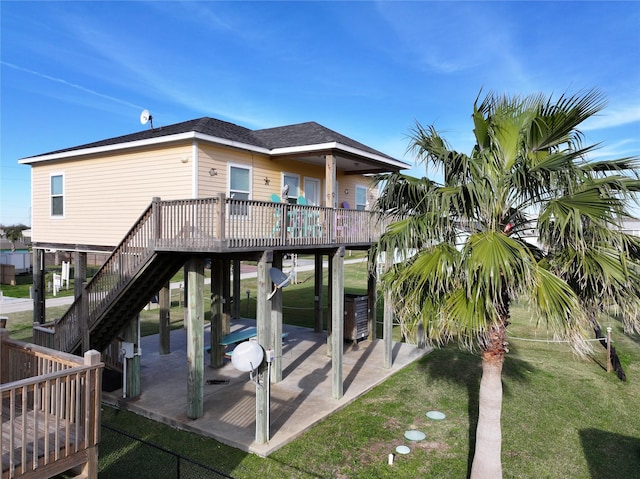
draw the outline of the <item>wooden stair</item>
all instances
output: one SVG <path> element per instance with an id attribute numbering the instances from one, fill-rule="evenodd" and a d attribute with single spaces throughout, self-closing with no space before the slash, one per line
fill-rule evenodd
<path id="1" fill-rule="evenodd" d="M 183 265 L 186 258 L 180 254 L 155 254 L 117 298 L 113 300 L 96 321 L 90 331 L 90 348 L 103 351 L 132 319 L 170 280 Z M 78 344 L 75 351 L 82 345 Z"/>

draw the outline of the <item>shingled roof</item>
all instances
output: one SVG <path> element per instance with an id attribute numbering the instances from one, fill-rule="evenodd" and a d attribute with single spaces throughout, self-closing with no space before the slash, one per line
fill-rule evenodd
<path id="1" fill-rule="evenodd" d="M 298 124 L 259 130 L 254 131 L 254 135 L 261 140 L 271 149 L 322 144 L 334 142 L 387 158 L 394 159 L 394 158 L 323 126 L 315 122 L 306 122 Z"/>
<path id="2" fill-rule="evenodd" d="M 310 122 L 258 130 L 253 130 L 228 122 L 208 117 L 204 117 L 170 125 L 147 129 L 135 133 L 107 139 L 33 156 L 23 160 L 27 160 L 83 150 L 155 139 L 193 132 L 212 137 L 271 151 L 275 149 L 335 143 L 356 149 L 361 151 L 397 162 L 394 158 L 314 122 Z"/>

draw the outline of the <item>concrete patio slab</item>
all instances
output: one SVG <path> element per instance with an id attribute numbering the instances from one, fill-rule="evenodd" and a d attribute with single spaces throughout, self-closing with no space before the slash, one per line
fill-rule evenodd
<path id="1" fill-rule="evenodd" d="M 187 430 L 208 437 L 250 453 L 266 456 L 290 442 L 312 426 L 350 403 L 399 370 L 428 353 L 429 349 L 420 349 L 406 343 L 394 343 L 392 368 L 383 368 L 383 341 L 362 341 L 356 344 L 345 343 L 343 363 L 344 395 L 341 399 L 332 399 L 331 357 L 327 356 L 326 333 L 316 333 L 310 329 L 286 325 L 282 328 L 289 334 L 283 348 L 283 381 L 270 385 L 270 438 L 267 444 L 255 443 L 256 385 L 249 379 L 249 374 L 238 371 L 228 362 L 221 368 L 205 367 L 204 415 L 196 420 L 187 418 L 187 375 L 186 330 L 182 329 L 171 331 L 171 354 L 162 355 L 158 353 L 159 336 L 142 337 L 141 376 L 141 397 L 134 399 L 122 399 L 122 390 L 103 393 L 103 401 L 180 429 Z M 233 320 L 232 331 L 256 324 L 250 320 Z M 209 335 L 207 330 L 204 334 L 208 341 Z"/>

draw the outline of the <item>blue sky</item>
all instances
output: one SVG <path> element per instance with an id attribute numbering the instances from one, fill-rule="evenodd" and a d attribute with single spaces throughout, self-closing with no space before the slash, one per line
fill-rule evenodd
<path id="1" fill-rule="evenodd" d="M 517 95 L 575 93 L 595 87 L 605 92 L 609 107 L 582 128 L 589 143 L 603 142 L 598 157 L 640 156 L 640 2 L 479 2 L 185 2 L 89 2 L 0 2 L 0 224 L 30 223 L 30 166 L 17 164 L 21 158 L 142 130 L 140 111 L 150 109 L 157 127 L 208 115 L 253 129 L 314 121 L 413 165 L 413 157 L 405 155 L 409 135 L 416 122 L 435 126 L 457 150 L 469 152 L 472 145 L 471 107 L 480 90 Z M 414 167 L 409 173 L 423 177 L 424 167 Z"/>

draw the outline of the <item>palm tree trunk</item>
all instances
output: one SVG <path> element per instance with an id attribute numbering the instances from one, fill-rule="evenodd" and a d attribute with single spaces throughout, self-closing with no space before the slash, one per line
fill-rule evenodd
<path id="1" fill-rule="evenodd" d="M 482 375 L 479 394 L 479 414 L 476 432 L 476 440 L 474 457 L 471 470 L 470 479 L 498 479 L 502 478 L 501 455 L 501 424 L 502 388 L 501 375 L 504 355 L 496 355 L 489 351 L 482 351 Z"/>
<path id="2" fill-rule="evenodd" d="M 471 469 L 470 479 L 502 479 L 501 452 L 501 417 L 502 397 L 503 393 L 501 376 L 505 352 L 507 348 L 506 336 L 509 314 L 509 303 L 505 291 L 502 303 L 499 307 L 501 311 L 501 322 L 490 328 L 482 344 L 482 374 L 479 393 L 479 410 L 474 457 Z"/>

